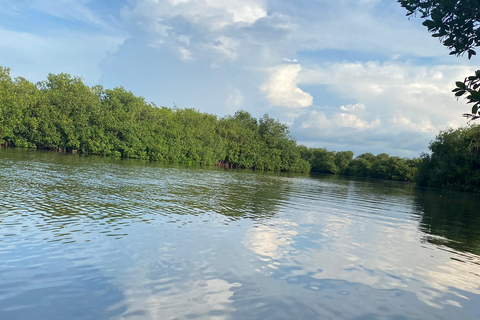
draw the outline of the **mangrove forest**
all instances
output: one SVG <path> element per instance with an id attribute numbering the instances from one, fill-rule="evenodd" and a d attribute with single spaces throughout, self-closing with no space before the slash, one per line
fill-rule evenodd
<path id="1" fill-rule="evenodd" d="M 329 151 L 323 148 L 310 148 L 298 144 L 290 134 L 288 126 L 266 115 L 259 119 L 244 111 L 238 111 L 233 115 L 222 117 L 192 109 L 159 107 L 123 88 L 105 89 L 99 85 L 91 87 L 84 84 L 81 78 L 65 74 L 49 74 L 46 80 L 35 84 L 22 77 L 12 79 L 9 68 L 0 66 L 0 145 L 8 147 L 32 148 L 65 152 L 150 160 L 184 164 L 193 164 L 231 168 L 244 168 L 267 171 L 300 172 L 311 172 L 402 181 L 415 181 L 424 186 L 453 188 L 473 191 L 480 182 L 478 155 L 478 142 L 480 131 L 477 126 L 441 132 L 430 146 L 431 154 L 424 154 L 419 158 L 410 159 L 382 154 L 365 153 L 355 157 L 352 151 Z"/>

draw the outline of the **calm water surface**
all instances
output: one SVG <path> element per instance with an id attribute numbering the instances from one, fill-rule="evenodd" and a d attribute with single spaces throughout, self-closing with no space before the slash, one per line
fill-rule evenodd
<path id="1" fill-rule="evenodd" d="M 417 189 L 408 184 L 356 180 L 327 176 L 311 177 L 160 165 L 162 164 L 9 149 L 0 149 L 0 319 L 480 319 L 480 198 L 473 194 Z"/>

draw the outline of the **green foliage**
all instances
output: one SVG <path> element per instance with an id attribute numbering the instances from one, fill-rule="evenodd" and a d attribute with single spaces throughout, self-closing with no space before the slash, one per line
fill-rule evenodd
<path id="1" fill-rule="evenodd" d="M 203 113 L 193 109 L 171 109 L 146 103 L 143 99 L 120 87 L 109 91 L 100 86 L 89 87 L 82 83 L 82 79 L 65 74 L 50 74 L 46 80 L 35 85 L 22 78 L 11 80 L 9 68 L 0 67 L 0 143 L 20 147 L 29 147 L 75 153 L 93 154 L 126 158 L 135 158 L 186 164 L 215 165 L 273 171 L 309 172 L 310 166 L 306 161 L 302 160 L 295 141 L 290 135 L 287 126 L 271 118 L 267 115 L 258 120 L 245 111 L 238 111 L 233 117 L 229 116 L 219 119 L 214 115 Z"/>
<path id="2" fill-rule="evenodd" d="M 338 173 L 344 175 L 348 173 L 348 169 L 353 159 L 354 153 L 351 151 L 342 151 L 340 152 L 336 152 L 335 154 L 335 158 L 334 162 L 338 169 Z"/>
<path id="3" fill-rule="evenodd" d="M 468 128 L 449 129 L 440 133 L 430 145 L 431 154 L 422 154 L 415 180 L 419 185 L 473 191 L 477 191 L 480 184 L 480 160 L 479 156 L 480 144 L 480 126 L 474 125 Z"/>
<path id="4" fill-rule="evenodd" d="M 463 82 L 458 80 L 456 83 L 456 88 L 452 90 L 457 98 L 466 95 L 465 99 L 466 99 L 468 104 L 473 104 L 472 106 L 471 113 L 466 113 L 462 115 L 471 121 L 480 118 L 480 90 L 479 92 L 480 84 L 480 70 L 477 70 L 474 76 L 470 76 L 465 78 Z"/>
<path id="5" fill-rule="evenodd" d="M 299 147 L 302 159 L 307 160 L 311 165 L 311 171 L 319 173 L 336 174 L 359 177 L 364 177 L 388 180 L 405 181 L 413 181 L 419 160 L 417 159 L 409 159 L 397 157 L 392 157 L 385 153 L 380 154 L 376 156 L 371 153 L 364 153 L 353 159 L 353 152 L 349 151 L 334 152 L 321 148 L 308 148 L 304 146 Z"/>
<path id="6" fill-rule="evenodd" d="M 412 181 L 414 165 L 410 167 L 407 160 L 383 155 L 364 154 L 354 159 L 351 151 L 334 152 L 321 148 L 309 148 L 297 145 L 286 125 L 265 115 L 258 120 L 245 111 L 237 111 L 234 115 L 221 118 L 192 109 L 157 107 L 123 88 L 105 89 L 100 86 L 89 87 L 82 83 L 82 79 L 65 74 L 49 75 L 46 80 L 35 85 L 22 78 L 11 80 L 9 68 L 0 68 L 0 143 L 20 147 L 29 147 L 66 152 L 151 160 L 186 164 L 215 165 L 230 168 L 247 168 L 269 171 L 300 172 L 314 172 L 332 174 L 339 174 L 395 180 Z"/>
<path id="7" fill-rule="evenodd" d="M 335 152 L 331 151 L 327 151 L 326 149 L 322 148 L 313 148 L 309 150 L 309 155 L 307 160 L 311 163 L 311 171 L 321 173 L 336 174 L 340 172 L 335 162 Z"/>

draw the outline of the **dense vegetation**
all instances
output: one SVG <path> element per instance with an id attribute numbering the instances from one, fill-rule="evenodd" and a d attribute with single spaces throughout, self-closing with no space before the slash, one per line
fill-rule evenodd
<path id="1" fill-rule="evenodd" d="M 449 129 L 440 133 L 435 140 L 430 145 L 431 154 L 423 154 L 418 168 L 418 172 L 415 179 L 418 184 L 424 186 L 438 187 L 470 191 L 479 191 L 480 181 L 480 126 L 475 125 L 470 127 L 455 129 L 457 130 Z"/>
<path id="2" fill-rule="evenodd" d="M 419 159 L 407 159 L 389 155 L 385 153 L 380 154 L 376 156 L 371 153 L 365 153 L 353 158 L 353 152 L 349 151 L 343 151 L 339 152 L 329 151 L 323 148 L 308 148 L 304 146 L 299 146 L 302 158 L 310 163 L 312 172 L 343 175 L 359 177 L 367 177 L 379 179 L 403 181 L 412 181 L 416 171 L 416 167 L 419 163 Z"/>
<path id="3" fill-rule="evenodd" d="M 12 80 L 8 68 L 0 67 L 0 145 L 129 158 L 136 158 L 186 164 L 215 165 L 231 168 L 248 168 L 260 170 L 295 172 L 314 172 L 405 181 L 412 181 L 416 168 L 416 161 L 382 154 L 375 156 L 369 153 L 363 154 L 354 159 L 351 151 L 334 152 L 319 148 L 309 148 L 297 145 L 296 141 L 291 137 L 287 126 L 265 115 L 258 120 L 245 111 L 238 111 L 234 115 L 221 118 L 192 109 L 156 107 L 122 88 L 104 89 L 100 86 L 88 87 L 78 78 L 65 74 L 49 75 L 46 81 L 34 84 L 21 77 Z"/>
<path id="4" fill-rule="evenodd" d="M 50 74 L 46 80 L 35 85 L 22 78 L 11 80 L 8 68 L 1 68 L 0 75 L 0 142 L 7 145 L 80 153 L 131 158 L 136 158 L 187 164 L 218 165 L 277 171 L 309 172 L 309 164 L 301 158 L 296 143 L 289 134 L 287 126 L 266 116 L 258 120 L 246 112 L 240 111 L 233 116 L 229 116 L 219 119 L 214 115 L 203 113 L 192 109 L 158 108 L 122 88 L 104 90 L 101 86 L 89 87 L 83 84 L 81 79 L 64 74 L 54 75 Z"/>

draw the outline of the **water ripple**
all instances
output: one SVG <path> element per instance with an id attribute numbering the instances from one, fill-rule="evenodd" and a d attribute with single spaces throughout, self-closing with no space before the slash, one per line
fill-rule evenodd
<path id="1" fill-rule="evenodd" d="M 0 319 L 93 319 L 406 319 L 476 319 L 480 311 L 480 216 L 475 213 L 480 201 L 473 195 L 417 189 L 408 184 L 366 180 L 352 180 L 330 176 L 313 176 L 261 173 L 244 170 L 184 167 L 136 161 L 0 149 Z"/>

